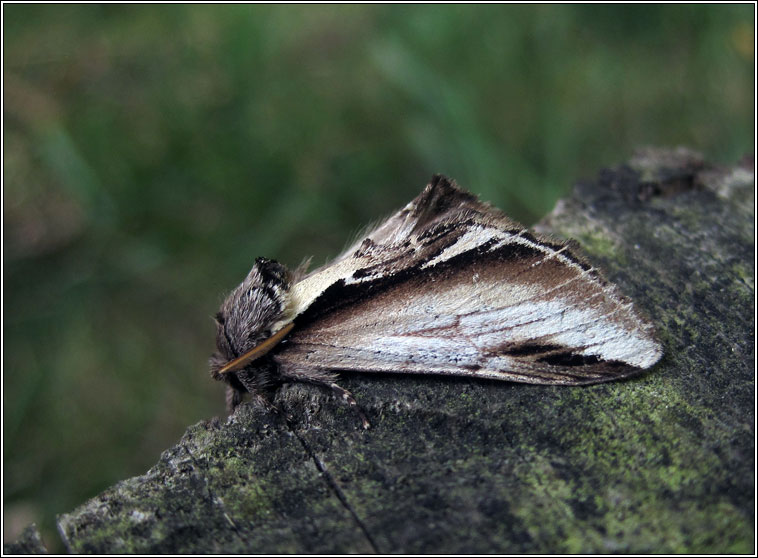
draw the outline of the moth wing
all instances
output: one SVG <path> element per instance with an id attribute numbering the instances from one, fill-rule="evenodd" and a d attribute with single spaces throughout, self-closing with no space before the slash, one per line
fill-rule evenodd
<path id="1" fill-rule="evenodd" d="M 323 301 L 324 292 L 347 285 L 367 284 L 403 274 L 424 262 L 430 261 L 447 247 L 455 243 L 466 230 L 468 225 L 479 222 L 488 222 L 502 229 L 521 231 L 523 227 L 512 221 L 498 210 L 478 200 L 476 196 L 459 188 L 454 182 L 441 175 L 435 175 L 419 196 L 357 241 L 331 262 L 309 273 L 293 286 L 285 316 L 281 323 L 288 323 L 307 310 L 316 302 Z"/>
<path id="2" fill-rule="evenodd" d="M 289 338 L 279 348 L 273 357 L 285 371 L 290 368 L 443 374 L 485 377 L 531 383 L 556 384 L 583 384 L 601 382 L 635 374 L 657 362 L 662 350 L 653 337 L 652 327 L 640 318 L 629 303 L 567 244 L 539 239 L 525 229 L 507 229 L 513 223 L 501 214 L 480 212 L 467 221 L 458 219 L 458 228 L 436 247 L 436 255 L 414 260 L 397 270 L 383 262 L 383 277 L 376 267 L 336 283 L 321 297 L 350 303 L 317 304 L 302 316 Z M 407 238 L 416 240 L 435 227 L 422 227 Z M 362 278 L 373 275 L 373 280 L 362 285 Z"/>
<path id="3" fill-rule="evenodd" d="M 447 219 L 455 220 L 460 213 L 468 209 L 477 212 L 498 211 L 479 201 L 476 196 L 458 187 L 455 182 L 441 175 L 434 175 L 431 181 L 419 195 L 400 210 L 365 234 L 342 253 L 337 260 L 352 256 L 368 240 L 373 244 L 383 246 L 393 245 L 399 246 L 434 223 Z"/>

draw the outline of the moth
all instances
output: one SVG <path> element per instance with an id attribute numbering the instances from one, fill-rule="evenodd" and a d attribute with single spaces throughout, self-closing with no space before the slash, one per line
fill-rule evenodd
<path id="1" fill-rule="evenodd" d="M 227 383 L 227 404 L 231 412 L 248 392 L 266 402 L 282 382 L 307 382 L 330 388 L 350 405 L 356 405 L 352 395 L 337 384 L 337 373 L 347 371 L 455 375 L 539 384 L 583 385 L 630 377 L 654 365 L 663 354 L 651 324 L 636 312 L 632 304 L 581 255 L 575 241 L 561 241 L 531 232 L 442 175 L 436 175 L 417 198 L 362 237 L 331 262 L 307 274 L 302 267 L 293 272 L 275 261 L 259 257 L 242 283 L 225 300 L 216 316 L 216 351 L 210 358 L 211 377 Z"/>

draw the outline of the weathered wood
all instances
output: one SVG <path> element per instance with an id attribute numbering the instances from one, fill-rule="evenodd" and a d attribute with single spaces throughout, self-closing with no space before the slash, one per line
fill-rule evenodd
<path id="1" fill-rule="evenodd" d="M 619 169 L 602 171 L 598 179 L 582 183 L 539 225 L 541 231 L 578 239 L 590 256 L 657 325 L 666 355 L 648 374 L 631 380 L 580 388 L 537 386 L 456 378 L 343 375 L 342 384 L 354 394 L 373 425 L 365 432 L 355 414 L 318 388 L 300 385 L 286 387 L 295 424 L 247 403 L 230 419 L 197 423 L 147 474 L 121 482 L 59 519 L 59 531 L 71 552 L 214 553 L 354 552 L 463 553 L 753 552 L 754 454 L 754 176 L 751 167 L 713 168 L 689 151 L 647 150 Z"/>
<path id="2" fill-rule="evenodd" d="M 3 555 L 14 554 L 18 555 L 35 554 L 47 554 L 47 549 L 42 540 L 39 530 L 35 524 L 29 524 L 22 532 L 18 539 L 14 542 L 3 545 Z"/>

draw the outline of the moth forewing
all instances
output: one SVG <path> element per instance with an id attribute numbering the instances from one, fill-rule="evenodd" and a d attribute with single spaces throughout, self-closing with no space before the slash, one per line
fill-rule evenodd
<path id="1" fill-rule="evenodd" d="M 332 372 L 353 371 L 459 375 L 548 384 L 582 384 L 602 382 L 633 375 L 653 365 L 663 354 L 650 325 L 637 314 L 628 300 L 578 253 L 577 244 L 536 235 L 443 177 L 437 175 L 418 197 L 358 241 L 333 262 L 290 284 L 276 263 L 258 259 L 252 272 L 222 306 L 222 312 L 235 318 L 222 321 L 217 339 L 219 352 L 212 357 L 216 377 L 224 377 L 234 389 L 261 393 L 277 382 L 293 380 L 324 384 L 352 402 L 350 395 L 335 384 Z M 234 347 L 246 347 L 243 354 Z"/>
<path id="2" fill-rule="evenodd" d="M 530 264 L 522 253 L 518 260 L 508 261 L 509 254 L 495 251 L 421 270 L 406 279 L 351 304 L 334 310 L 309 323 L 298 327 L 288 339 L 287 346 L 273 358 L 287 369 L 306 362 L 317 369 L 444 374 L 487 377 L 534 383 L 595 383 L 633 374 L 654 363 L 660 357 L 660 350 L 639 320 L 610 287 L 596 281 L 585 289 L 586 297 L 576 296 L 570 275 L 586 273 L 557 262 L 541 261 L 535 256 Z"/>

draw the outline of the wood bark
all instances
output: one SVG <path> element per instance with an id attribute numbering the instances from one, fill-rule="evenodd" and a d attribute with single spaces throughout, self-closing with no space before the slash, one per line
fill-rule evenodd
<path id="1" fill-rule="evenodd" d="M 231 417 L 196 423 L 146 474 L 123 481 L 57 520 L 67 550 L 79 553 L 695 553 L 754 553 L 754 177 L 752 160 L 725 169 L 711 165 L 687 149 L 639 151 L 628 163 L 579 184 L 536 229 L 578 240 L 588 255 L 656 325 L 665 350 L 663 360 L 646 374 L 630 380 L 584 387 L 539 386 L 470 379 L 343 374 L 341 384 L 352 392 L 373 425 L 364 432 L 356 415 L 324 390 L 303 384 L 284 387 L 292 422 L 248 402 Z"/>

